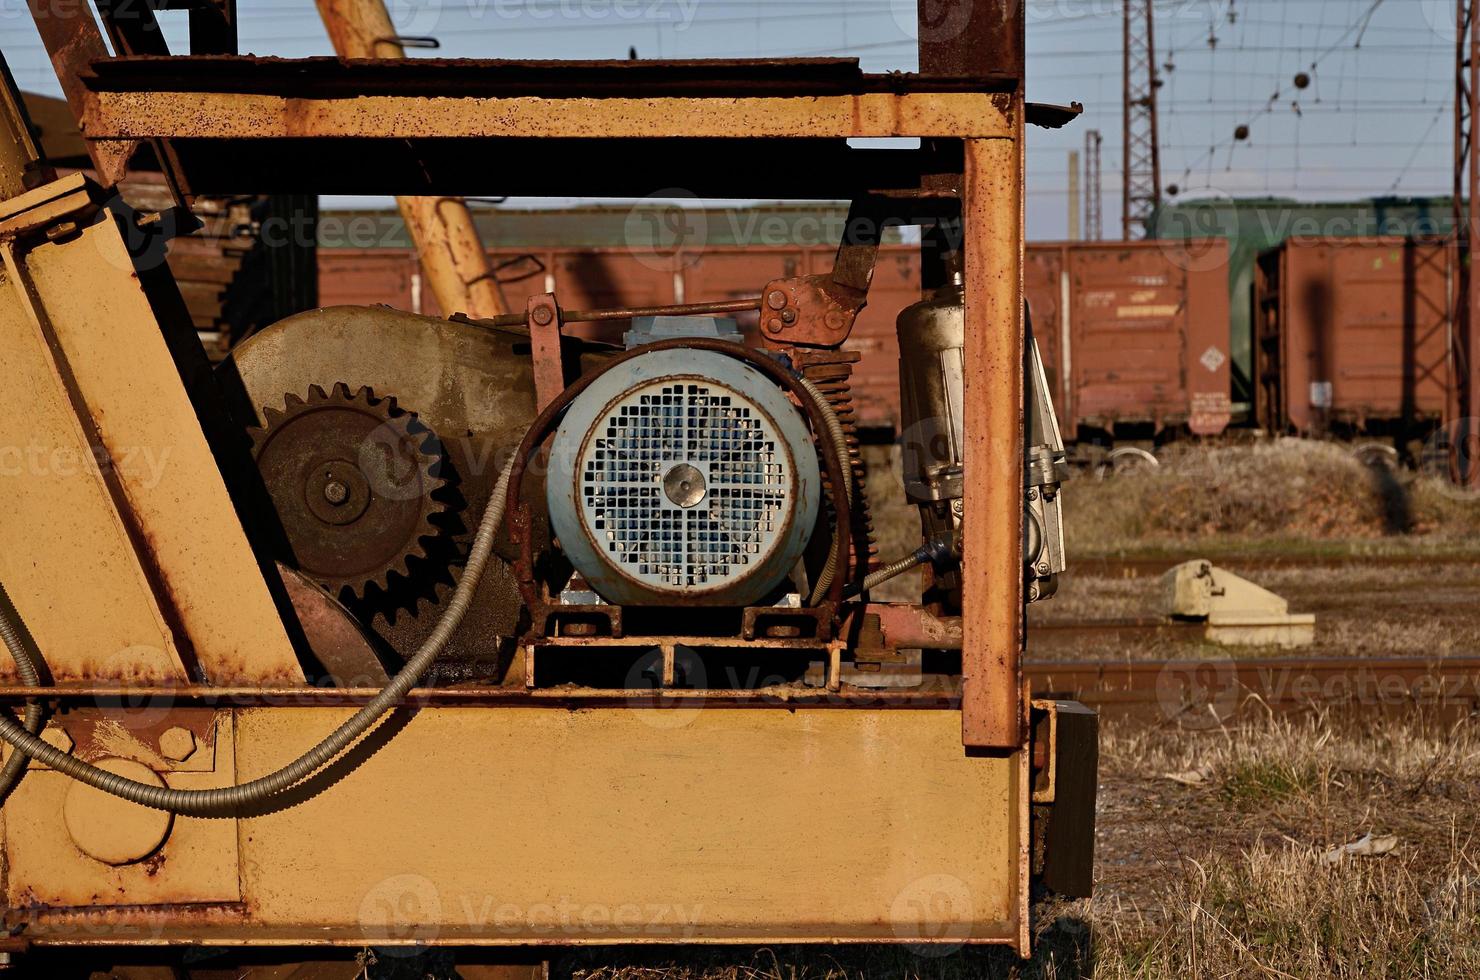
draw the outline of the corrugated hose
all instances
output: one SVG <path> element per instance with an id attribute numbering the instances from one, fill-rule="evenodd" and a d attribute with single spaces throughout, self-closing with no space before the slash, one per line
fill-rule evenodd
<path id="1" fill-rule="evenodd" d="M 445 611 L 430 636 L 391 681 L 375 697 L 312 749 L 278 771 L 238 785 L 213 789 L 185 790 L 152 786 L 104 771 L 53 747 L 16 723 L 7 712 L 0 711 L 0 737 L 17 749 L 0 780 L 21 760 L 31 757 L 85 784 L 143 806 L 189 816 L 227 817 L 246 805 L 263 802 L 296 786 L 330 762 L 395 708 L 425 675 L 461 623 L 491 555 L 493 543 L 502 521 L 511 467 L 506 465 L 498 478 L 477 531 L 464 571 Z M 23 623 L 11 619 L 8 610 L 0 607 L 0 631 L 27 684 L 39 684 L 36 668 L 22 639 Z M 28 705 L 28 727 L 32 716 Z"/>

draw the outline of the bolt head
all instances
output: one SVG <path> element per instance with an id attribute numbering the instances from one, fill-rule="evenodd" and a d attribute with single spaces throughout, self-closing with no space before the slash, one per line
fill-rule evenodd
<path id="1" fill-rule="evenodd" d="M 547 306 L 539 306 L 534 309 L 532 315 L 534 321 L 539 325 L 544 326 L 550 324 L 553 318 L 553 311 Z"/>
<path id="2" fill-rule="evenodd" d="M 323 491 L 326 501 L 335 506 L 343 505 L 349 499 L 349 490 L 344 484 L 338 481 L 330 481 L 324 487 Z"/>
<path id="3" fill-rule="evenodd" d="M 785 325 L 781 319 L 773 317 L 767 320 L 765 324 L 766 330 L 771 333 L 780 333 L 785 329 Z"/>
<path id="4" fill-rule="evenodd" d="M 786 294 L 781 290 L 777 289 L 770 292 L 767 296 L 767 305 L 774 310 L 781 310 L 786 306 L 787 302 Z"/>
<path id="5" fill-rule="evenodd" d="M 177 762 L 184 761 L 192 755 L 196 748 L 196 741 L 194 733 L 185 728 L 176 726 L 166 730 L 160 737 L 160 754 L 165 758 Z"/>
<path id="6" fill-rule="evenodd" d="M 798 317 L 797 311 L 790 309 L 782 310 L 781 317 L 782 321 L 789 325 L 795 323 Z"/>
<path id="7" fill-rule="evenodd" d="M 42 740 L 62 752 L 70 753 L 74 747 L 74 741 L 68 732 L 61 728 L 54 725 L 48 725 L 39 736 Z"/>

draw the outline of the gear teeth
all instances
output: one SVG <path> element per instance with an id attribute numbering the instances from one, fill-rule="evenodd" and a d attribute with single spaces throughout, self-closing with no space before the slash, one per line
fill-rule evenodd
<path id="1" fill-rule="evenodd" d="M 425 543 L 446 533 L 430 518 L 449 509 L 447 502 L 436 494 L 451 484 L 443 474 L 446 461 L 445 449 L 434 431 L 420 421 L 416 413 L 403 410 L 393 396 L 377 396 L 369 386 L 361 386 L 352 391 L 347 382 L 337 381 L 326 388 L 318 384 L 309 385 L 306 398 L 295 393 L 285 394 L 283 409 L 264 406 L 261 413 L 262 425 L 251 430 L 254 453 L 259 453 L 275 431 L 293 424 L 301 411 L 325 405 L 371 410 L 399 431 L 409 449 L 418 457 L 415 461 L 422 484 L 420 524 L 398 554 L 387 557 L 386 563 L 365 577 L 349 580 L 321 574 L 318 581 L 340 598 L 346 592 L 360 600 L 393 599 L 409 591 L 398 586 L 414 579 L 408 559 L 431 560 Z"/>

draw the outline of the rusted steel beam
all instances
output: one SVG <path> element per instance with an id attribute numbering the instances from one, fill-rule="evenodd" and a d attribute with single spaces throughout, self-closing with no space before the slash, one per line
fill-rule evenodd
<path id="1" fill-rule="evenodd" d="M 108 58 L 109 53 L 87 3 L 57 4 L 44 0 L 27 0 L 36 27 L 51 61 L 63 93 L 75 117 L 82 117 L 87 90 L 80 76 L 93 62 Z M 87 147 L 99 182 L 105 186 L 112 186 L 124 177 L 129 159 L 138 145 L 136 140 L 108 143 L 88 142 Z"/>
<path id="2" fill-rule="evenodd" d="M 965 289 L 965 474 L 963 574 L 963 743 L 969 747 L 1009 750 L 1022 746 L 1026 722 L 1022 672 L 1023 630 L 1023 377 L 1024 327 L 1022 289 L 1023 219 L 1021 119 L 1011 140 L 970 140 L 966 145 L 963 190 Z"/>
<path id="3" fill-rule="evenodd" d="M 1019 79 L 1024 75 L 1025 62 L 1024 45 L 1026 4 L 1020 0 L 939 0 L 918 3 L 917 23 L 919 44 L 919 61 L 922 71 L 961 77 L 977 77 L 992 74 Z"/>
<path id="4" fill-rule="evenodd" d="M 813 97 L 649 98 L 436 97 L 379 95 L 345 98 L 164 90 L 128 91 L 89 91 L 83 115 L 83 130 L 93 140 L 175 139 L 394 138 L 728 138 L 1013 137 L 1015 125 L 1002 96 L 973 92 L 910 94 L 872 93 Z"/>

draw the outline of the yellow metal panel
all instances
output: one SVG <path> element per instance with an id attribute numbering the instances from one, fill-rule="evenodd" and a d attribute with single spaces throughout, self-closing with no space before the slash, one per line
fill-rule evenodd
<path id="1" fill-rule="evenodd" d="M 599 98 L 366 96 L 320 99 L 237 93 L 89 92 L 83 127 L 90 139 L 347 137 L 370 138 L 467 137 L 694 137 L 913 137 L 917 136 L 1012 137 L 1015 131 L 1001 96 L 971 92 L 784 97 L 714 98 Z"/>
<path id="2" fill-rule="evenodd" d="M 128 509 L 132 542 L 143 559 L 107 567 L 110 575 L 127 576 L 135 588 L 139 567 L 152 570 L 155 599 L 166 621 L 185 635 L 175 637 L 213 683 L 301 681 L 301 670 L 153 313 L 114 223 L 103 219 L 62 243 L 46 243 L 14 260 L 11 272 L 29 278 L 39 315 L 38 327 L 48 340 L 59 383 L 69 389 L 72 410 L 85 411 L 116 488 L 112 503 Z M 36 551 L 52 550 L 75 566 L 93 561 L 93 540 L 64 526 L 68 516 L 52 500 L 54 537 L 37 541 L 24 523 L 7 532 L 6 541 L 35 543 L 7 560 L 20 563 Z M 39 581 L 22 569 L 25 591 L 33 595 L 48 592 L 77 618 L 98 596 L 78 589 L 69 575 Z M 87 672 L 90 678 L 113 677 L 137 667 L 120 655 L 105 669 Z M 53 638 L 21 607 L 48 659 L 55 657 Z M 108 623 L 99 623 L 99 634 L 105 651 L 117 651 Z M 117 531 L 107 544 L 117 551 Z M 31 423 L 32 411 L 17 416 Z M 103 599 L 117 588 L 103 588 Z"/>
<path id="3" fill-rule="evenodd" d="M 29 315 L 25 284 L 8 275 L 0 295 L 0 351 L 7 375 L 0 387 L 0 534 L 0 577 L 21 615 L 43 649 L 50 672 L 57 681 L 95 679 L 127 681 L 184 679 L 181 665 L 124 528 L 115 509 L 89 443 L 55 372 L 52 353 Z M 8 656 L 0 659 L 0 674 L 13 681 L 16 667 Z"/>
<path id="4" fill-rule="evenodd" d="M 136 862 L 115 866 L 90 858 L 79 849 L 62 817 L 67 794 L 77 791 L 74 780 L 50 770 L 30 770 L 4 806 L 7 873 L 7 903 L 11 908 L 38 911 L 38 907 L 91 908 L 238 901 L 241 895 L 236 821 L 175 816 L 161 848 Z M 231 716 L 223 712 L 215 731 L 214 742 L 199 751 L 215 762 L 211 772 L 172 772 L 155 762 L 169 786 L 184 789 L 203 789 L 230 785 L 235 782 Z M 118 806 L 147 817 L 155 813 L 120 801 Z M 117 728 L 117 723 L 99 715 L 98 726 Z M 127 812 L 109 818 L 127 823 Z M 125 934 L 112 941 L 130 941 L 136 937 Z M 105 924 L 94 912 L 93 927 Z M 111 932 L 99 928 L 98 935 L 106 938 Z M 116 828 L 93 828 L 98 832 L 108 832 Z M 121 730 L 107 737 L 120 738 Z"/>
<path id="5" fill-rule="evenodd" d="M 240 822 L 246 914 L 257 935 L 325 941 L 525 943 L 668 941 L 802 941 L 1021 942 L 1026 810 L 1024 756 L 968 757 L 961 752 L 955 711 L 862 710 L 442 708 L 417 712 L 384 745 L 375 734 L 321 796 Z M 278 708 L 237 713 L 239 777 L 249 780 L 291 760 L 346 716 L 342 710 Z"/>

